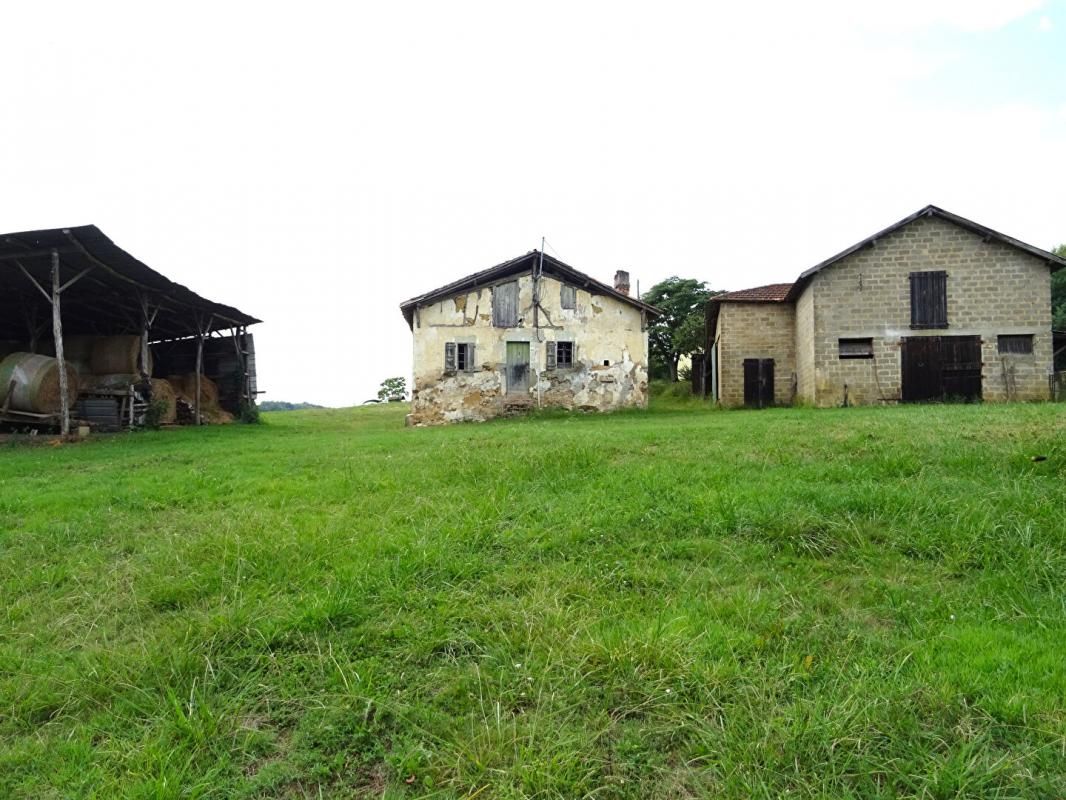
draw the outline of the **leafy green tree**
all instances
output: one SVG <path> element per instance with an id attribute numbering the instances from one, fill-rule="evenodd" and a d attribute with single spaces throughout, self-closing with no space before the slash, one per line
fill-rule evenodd
<path id="1" fill-rule="evenodd" d="M 678 362 L 682 355 L 702 352 L 705 342 L 705 307 L 708 300 L 718 292 L 710 291 L 705 282 L 673 276 L 653 286 L 641 299 L 663 311 L 663 315 L 649 324 L 649 343 L 653 374 L 668 375 L 671 381 L 678 381 Z"/>
<path id="2" fill-rule="evenodd" d="M 1053 330 L 1066 331 L 1066 269 L 1062 269 L 1052 275 L 1052 300 Z M 1052 252 L 1059 257 L 1066 258 L 1066 244 L 1062 244 Z"/>
<path id="3" fill-rule="evenodd" d="M 383 381 L 378 391 L 378 399 L 382 401 L 405 400 L 407 395 L 406 384 L 406 379 L 403 377 L 393 377 Z"/>

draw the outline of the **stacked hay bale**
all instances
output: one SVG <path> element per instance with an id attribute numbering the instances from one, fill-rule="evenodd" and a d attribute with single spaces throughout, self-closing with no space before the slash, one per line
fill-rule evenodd
<path id="1" fill-rule="evenodd" d="M 66 363 L 74 367 L 82 377 L 92 374 L 92 353 L 97 337 L 91 336 L 68 336 L 63 339 L 64 358 Z"/>
<path id="2" fill-rule="evenodd" d="M 62 406 L 59 365 L 56 359 L 47 356 L 15 351 L 0 361 L 0 409 L 6 405 L 9 409 L 28 413 L 53 415 L 60 413 Z M 65 364 L 70 397 L 76 396 L 79 383 L 77 369 Z"/>
<path id="3" fill-rule="evenodd" d="M 163 424 L 173 424 L 177 422 L 177 399 L 176 394 L 170 382 L 164 379 L 151 378 L 150 383 L 151 403 L 158 403 L 162 406 L 159 422 Z"/>
<path id="4" fill-rule="evenodd" d="M 142 340 L 139 335 L 85 336 L 64 337 L 64 353 L 72 402 L 79 395 L 115 395 L 116 391 L 123 394 L 132 387 L 140 399 L 159 404 L 158 422 L 162 424 L 195 423 L 197 376 L 193 373 L 144 380 L 144 372 L 151 376 L 152 362 L 150 349 L 145 371 L 141 369 Z M 11 409 L 44 414 L 58 413 L 60 409 L 58 363 L 54 357 L 17 351 L 5 358 L 6 343 L 0 342 L 0 409 L 4 403 L 12 377 L 19 377 L 8 405 Z M 202 421 L 209 424 L 226 424 L 234 421 L 234 416 L 220 406 L 218 385 L 205 375 L 200 378 L 200 406 Z M 52 342 L 44 342 L 42 348 L 48 348 Z"/>
<path id="5" fill-rule="evenodd" d="M 116 336 L 93 337 L 90 362 L 91 372 L 96 375 L 129 374 L 141 372 L 140 359 L 142 340 L 139 335 L 120 335 Z M 143 371 L 147 376 L 152 374 L 151 352 L 149 349 L 148 360 Z"/>
<path id="6" fill-rule="evenodd" d="M 219 402 L 219 394 L 217 384 L 205 376 L 200 377 L 200 398 L 201 416 L 204 422 L 211 424 L 226 424 L 234 421 L 233 415 L 220 407 Z M 183 404 L 187 407 L 190 420 L 195 422 L 196 373 L 168 376 L 167 380 L 173 388 L 179 405 Z M 180 413 L 179 417 L 184 417 L 185 413 Z"/>

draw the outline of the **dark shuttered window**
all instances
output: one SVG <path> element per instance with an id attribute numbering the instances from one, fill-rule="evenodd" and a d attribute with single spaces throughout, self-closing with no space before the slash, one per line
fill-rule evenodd
<path id="1" fill-rule="evenodd" d="M 518 284 L 516 280 L 495 286 L 492 291 L 493 325 L 497 327 L 518 327 Z"/>
<path id="2" fill-rule="evenodd" d="M 576 287 L 564 284 L 561 287 L 561 295 L 560 300 L 562 309 L 576 309 Z"/>
<path id="3" fill-rule="evenodd" d="M 869 359 L 874 357 L 872 338 L 842 338 L 838 340 L 839 356 L 840 359 Z"/>
<path id="4" fill-rule="evenodd" d="M 918 329 L 947 328 L 947 273 L 943 271 L 928 271 L 910 273 L 911 319 L 911 328 Z"/>
<path id="5" fill-rule="evenodd" d="M 1025 334 L 1023 335 L 1002 335 L 998 336 L 998 352 L 1001 354 L 1012 354 L 1029 355 L 1033 353 L 1033 334 Z"/>

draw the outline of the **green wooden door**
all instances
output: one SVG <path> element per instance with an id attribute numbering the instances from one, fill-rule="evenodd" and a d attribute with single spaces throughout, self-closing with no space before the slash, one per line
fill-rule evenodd
<path id="1" fill-rule="evenodd" d="M 506 389 L 508 393 L 526 393 L 529 389 L 530 346 L 528 342 L 506 342 Z"/>

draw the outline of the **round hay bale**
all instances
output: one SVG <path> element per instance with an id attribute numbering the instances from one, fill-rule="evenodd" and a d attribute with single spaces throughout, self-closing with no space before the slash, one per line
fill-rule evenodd
<path id="1" fill-rule="evenodd" d="M 118 336 L 97 337 L 93 343 L 91 358 L 91 368 L 93 373 L 99 375 L 129 373 L 140 373 L 139 367 L 141 347 L 141 337 L 137 335 L 120 335 Z M 150 350 L 145 372 L 150 376 L 152 371 L 152 363 L 151 350 Z"/>
<path id="2" fill-rule="evenodd" d="M 61 412 L 61 398 L 58 363 L 56 359 L 41 355 L 20 352 L 10 354 L 0 362 L 0 406 L 9 401 L 10 409 L 41 414 L 55 414 Z M 78 392 L 78 373 L 72 366 L 66 365 L 69 398 L 72 406 Z M 11 398 L 7 397 L 10 388 Z"/>
<path id="3" fill-rule="evenodd" d="M 177 397 L 174 389 L 169 381 L 162 379 L 150 379 L 152 403 L 160 402 L 165 404 L 165 408 L 158 421 L 163 424 L 174 424 L 177 419 Z"/>

